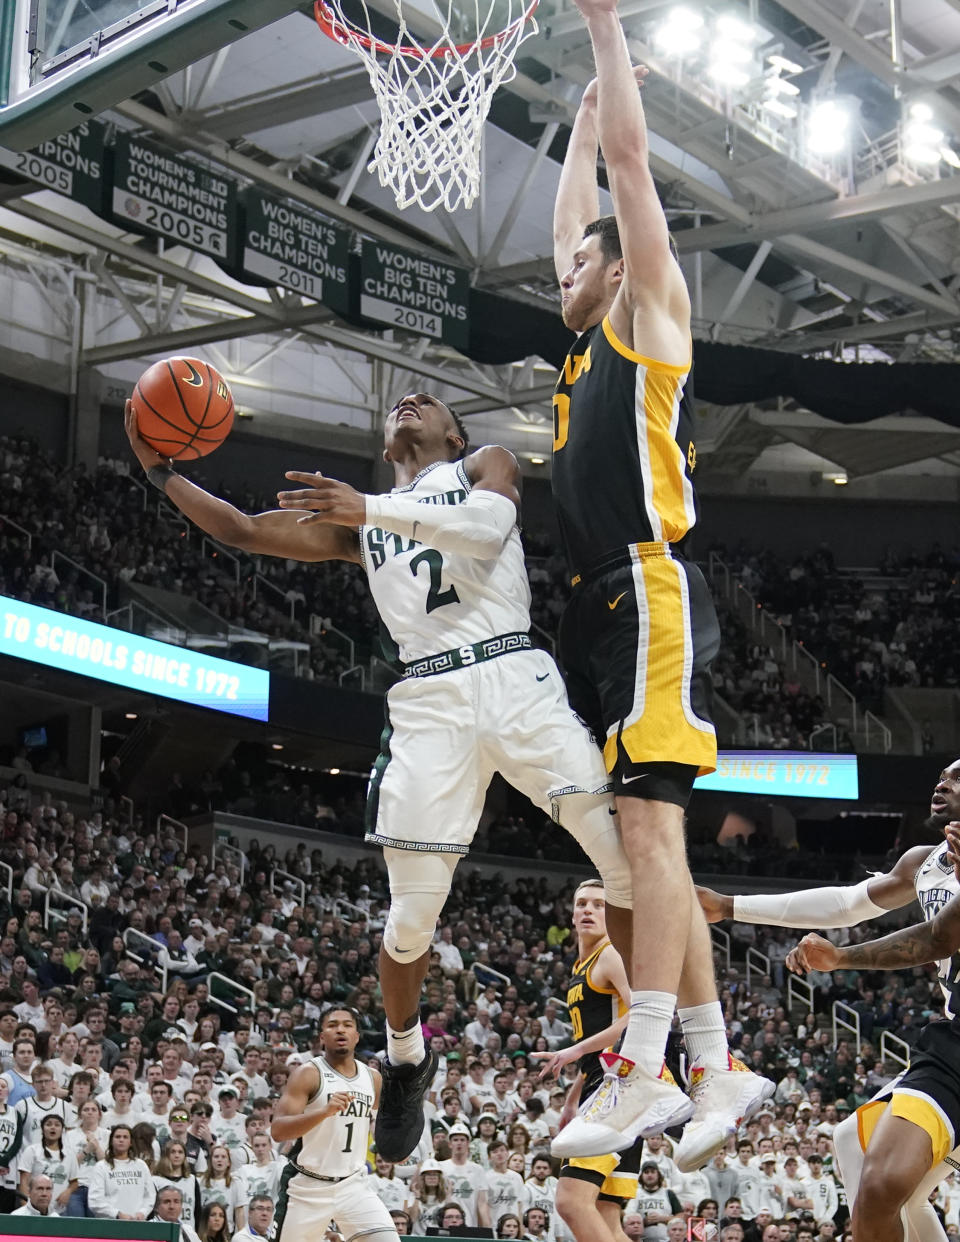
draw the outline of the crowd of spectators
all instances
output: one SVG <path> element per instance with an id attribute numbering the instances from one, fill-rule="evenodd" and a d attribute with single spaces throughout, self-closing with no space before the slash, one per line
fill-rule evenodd
<path id="1" fill-rule="evenodd" d="M 957 687 L 960 683 L 960 664 L 944 644 L 944 637 L 954 631 L 960 618 L 960 546 L 947 550 L 935 542 L 929 549 L 899 556 L 888 552 L 875 569 L 838 570 L 831 550 L 825 545 L 790 562 L 769 552 L 742 547 L 721 554 L 754 597 L 778 619 L 792 637 L 802 642 L 865 707 L 881 713 L 886 687 Z"/>
<path id="2" fill-rule="evenodd" d="M 0 593 L 88 618 L 102 619 L 100 580 L 107 584 L 106 610 L 113 612 L 127 601 L 130 581 L 191 596 L 228 626 L 309 646 L 299 672 L 322 681 L 337 682 L 349 666 L 346 635 L 359 662 L 381 652 L 378 622 L 361 567 L 333 562 L 307 566 L 274 558 L 239 557 L 239 582 L 234 561 L 218 562 L 172 508 L 132 478 L 127 460 L 103 460 L 91 475 L 79 467 L 65 471 L 31 440 L 0 437 L 0 483 L 10 524 L 0 520 Z M 875 572 L 839 571 L 826 545 L 789 563 L 773 553 L 741 546 L 718 550 L 743 585 L 864 705 L 881 713 L 886 686 L 960 686 L 960 663 L 944 653 L 943 637 L 960 623 L 960 548 L 947 551 L 935 544 L 927 553 L 885 558 Z M 714 688 L 740 719 L 732 730 L 721 714 L 724 743 L 774 749 L 853 749 L 844 725 L 746 626 L 727 601 L 718 600 L 723 643 L 714 667 Z M 551 535 L 528 530 L 524 532 L 536 639 L 549 644 L 555 638 L 570 589 L 564 561 Z M 248 513 L 273 507 L 276 499 L 247 488 L 236 494 L 223 487 L 214 489 Z M 261 646 L 239 648 L 232 657 L 255 663 L 267 660 Z M 831 721 L 839 726 L 836 737 L 815 731 Z M 74 562 L 52 561 L 55 550 Z M 125 625 L 123 613 L 112 622 Z"/>
<path id="3" fill-rule="evenodd" d="M 22 784 L 0 790 L 0 860 L 13 869 L 12 895 L 0 911 L 0 1039 L 0 1178 L 7 1209 L 25 1196 L 25 1211 L 180 1219 L 205 1242 L 251 1242 L 265 1233 L 284 1156 L 268 1136 L 272 1111 L 291 1069 L 317 1050 L 318 1021 L 328 1005 L 345 1002 L 357 1010 L 362 1058 L 383 1055 L 384 1023 L 375 964 L 387 907 L 384 873 L 376 852 L 351 867 L 304 845 L 248 842 L 243 870 L 111 813 L 83 813 L 48 795 L 24 796 Z M 562 1004 L 575 952 L 569 909 L 574 881 L 553 892 L 546 879 L 488 879 L 465 863 L 458 871 L 433 947 L 421 1007 L 425 1035 L 442 1055 L 421 1146 L 403 1166 L 371 1165 L 378 1189 L 404 1232 L 463 1222 L 501 1236 L 563 1242 L 570 1237 L 554 1208 L 558 1162 L 549 1154 L 574 1066 L 542 1080 L 531 1054 L 564 1048 L 570 1039 Z M 910 1044 L 942 1003 L 932 967 L 901 974 L 840 972 L 813 977 L 814 1007 L 790 1010 L 783 960 L 799 933 L 744 925 L 731 927 L 736 947 L 760 949 L 770 960 L 770 975 L 745 977 L 735 946 L 731 967 L 721 961 L 721 994 L 734 1053 L 779 1084 L 773 1101 L 709 1167 L 695 1174 L 678 1174 L 667 1137 L 648 1140 L 640 1190 L 623 1217 L 628 1237 L 655 1240 L 684 1238 L 691 1217 L 717 1221 L 723 1242 L 822 1241 L 851 1234 L 843 1193 L 834 1174 L 833 1127 L 891 1077 L 894 1067 L 879 1056 L 882 1032 L 890 1030 Z M 830 1012 L 839 999 L 859 1014 L 860 1037 L 833 1045 Z M 950 1236 L 959 1236 L 960 1189 L 950 1180 L 938 1192 Z M 304 900 L 293 880 L 272 891 L 267 879 L 277 863 L 304 885 Z M 4 1122 L 22 1118 L 16 1151 Z M 340 898 L 349 899 L 350 920 L 337 913 Z"/>

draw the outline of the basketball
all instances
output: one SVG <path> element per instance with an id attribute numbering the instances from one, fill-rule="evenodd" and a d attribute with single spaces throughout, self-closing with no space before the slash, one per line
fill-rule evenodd
<path id="1" fill-rule="evenodd" d="M 191 460 L 207 455 L 219 446 L 230 432 L 234 419 L 234 401 L 229 387 L 216 369 L 199 358 L 173 357 L 154 364 L 139 378 L 132 397 L 140 436 L 165 457 L 180 460 Z"/>

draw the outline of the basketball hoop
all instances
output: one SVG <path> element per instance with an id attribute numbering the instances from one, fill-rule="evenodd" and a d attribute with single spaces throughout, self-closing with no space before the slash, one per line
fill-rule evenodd
<path id="1" fill-rule="evenodd" d="M 538 29 L 533 14 L 539 0 L 433 0 L 441 27 L 433 42 L 419 42 L 407 22 L 431 22 L 407 0 L 394 0 L 398 42 L 389 44 L 374 34 L 366 0 L 357 0 L 364 16 L 363 23 L 347 17 L 341 0 L 315 0 L 315 15 L 322 32 L 362 58 L 381 111 L 381 129 L 368 170 L 377 172 L 381 185 L 391 189 L 401 210 L 416 202 L 423 210 L 469 208 L 479 193 L 483 128 L 495 90 L 516 75 L 515 58 L 520 44 Z M 458 19 L 469 27 L 470 40 L 457 43 L 450 25 Z"/>

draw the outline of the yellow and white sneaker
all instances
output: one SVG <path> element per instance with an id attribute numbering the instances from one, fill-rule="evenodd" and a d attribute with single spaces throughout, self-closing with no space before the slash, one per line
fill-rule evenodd
<path id="1" fill-rule="evenodd" d="M 551 1154 L 566 1158 L 606 1155 L 629 1148 L 639 1136 L 645 1137 L 686 1121 L 693 1113 L 694 1103 L 679 1087 L 665 1066 L 658 1077 L 632 1061 L 614 1053 L 601 1053 L 600 1059 L 605 1069 L 603 1083 L 581 1107 L 578 1114 L 551 1142 Z"/>
<path id="2" fill-rule="evenodd" d="M 695 1062 L 691 1070 L 689 1084 L 689 1097 L 694 1107 L 693 1116 L 686 1126 L 674 1154 L 674 1159 L 681 1174 L 701 1169 L 750 1116 L 757 1112 L 775 1091 L 775 1084 L 749 1070 L 745 1064 L 728 1054 L 729 1069 L 717 1069 Z"/>

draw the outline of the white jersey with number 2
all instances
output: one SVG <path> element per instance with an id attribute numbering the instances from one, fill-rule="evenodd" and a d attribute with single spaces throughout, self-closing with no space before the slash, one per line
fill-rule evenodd
<path id="1" fill-rule="evenodd" d="M 398 648 L 401 661 L 407 662 L 506 633 L 528 633 L 530 626 L 530 594 L 519 531 L 515 525 L 498 555 L 489 560 L 440 552 L 417 541 L 396 535 L 374 526 L 362 526 L 360 533 L 361 556 L 378 613 Z M 462 461 L 434 463 L 422 470 L 408 486 L 392 490 L 391 495 L 405 495 L 424 504 L 458 505 L 465 502 L 472 487 Z"/>
<path id="2" fill-rule="evenodd" d="M 293 1157 L 296 1163 L 303 1168 L 330 1178 L 344 1178 L 365 1168 L 369 1137 L 370 1121 L 375 1095 L 374 1079 L 366 1066 L 356 1063 L 356 1074 L 352 1077 L 346 1077 L 333 1068 L 321 1055 L 311 1061 L 320 1073 L 320 1087 L 307 1103 L 305 1114 L 319 1111 L 326 1107 L 332 1095 L 342 1092 L 352 1093 L 353 1097 L 347 1109 L 315 1126 L 301 1138 L 299 1150 Z"/>

